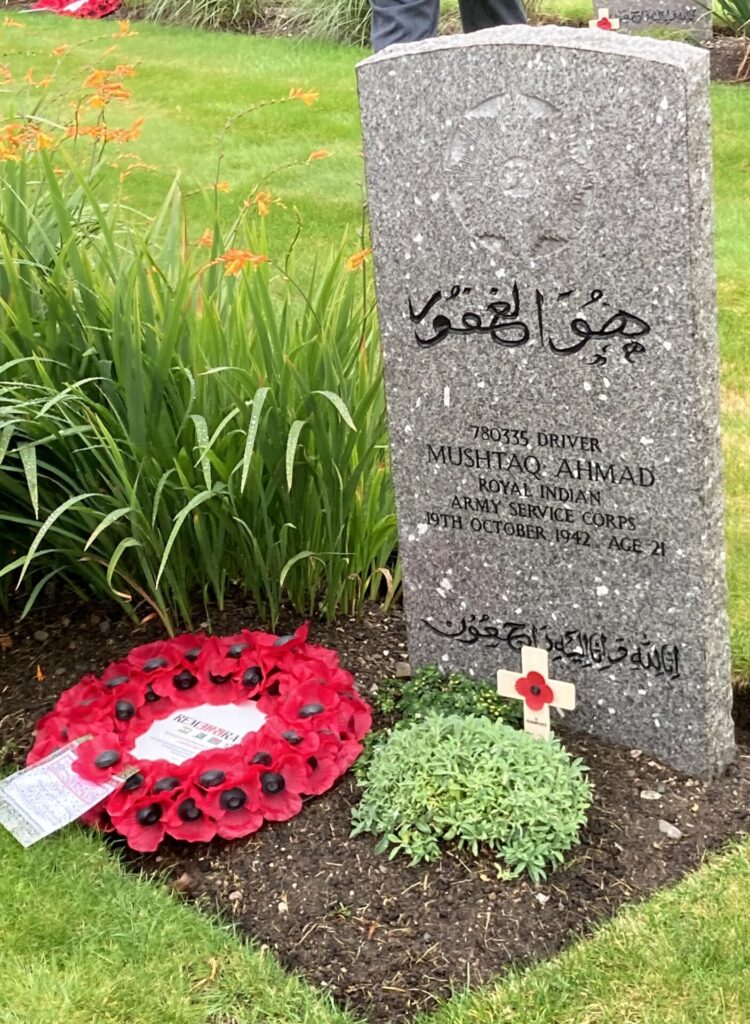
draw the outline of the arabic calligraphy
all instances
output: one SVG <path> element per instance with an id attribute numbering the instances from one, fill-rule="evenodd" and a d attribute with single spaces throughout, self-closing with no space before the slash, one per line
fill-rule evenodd
<path id="1" fill-rule="evenodd" d="M 568 356 L 580 353 L 592 342 L 599 350 L 592 353 L 587 365 L 602 366 L 607 364 L 613 343 L 621 341 L 621 352 L 625 360 L 632 365 L 636 356 L 643 355 L 647 350 L 640 340 L 651 332 L 651 325 L 641 317 L 619 308 L 613 313 L 602 312 L 610 307 L 601 289 L 590 290 L 588 300 L 577 305 L 579 311 L 591 306 L 599 306 L 596 317 L 592 314 L 572 316 L 568 324 L 566 337 L 546 326 L 546 297 L 538 288 L 533 297 L 536 336 L 526 320 L 521 318 L 521 300 L 518 284 L 514 281 L 508 300 L 492 298 L 480 307 L 481 311 L 466 309 L 455 315 L 452 304 L 459 299 L 467 305 L 474 289 L 456 284 L 446 291 L 438 289 L 422 304 L 415 305 L 410 295 L 408 301 L 410 323 L 415 324 L 414 339 L 420 348 L 432 348 L 449 337 L 481 336 L 504 348 L 518 348 L 535 340 L 557 355 Z M 570 298 L 574 290 L 559 292 L 555 301 L 559 303 Z M 488 291 L 491 297 L 499 292 L 495 286 Z M 428 330 L 426 322 L 430 317 L 431 321 Z"/>
<path id="2" fill-rule="evenodd" d="M 705 21 L 710 17 L 705 10 L 701 11 L 695 7 L 687 7 L 680 9 L 674 9 L 664 8 L 656 10 L 642 9 L 634 9 L 619 14 L 620 21 L 624 27 L 631 24 L 635 25 L 643 23 L 668 24 L 675 22 L 683 22 L 691 25 L 699 21 Z"/>
<path id="3" fill-rule="evenodd" d="M 470 615 L 455 623 L 449 620 L 441 627 L 428 618 L 422 618 L 422 623 L 439 636 L 467 645 L 479 644 L 490 649 L 504 644 L 515 653 L 525 646 L 542 647 L 548 651 L 552 661 L 562 661 L 584 668 L 594 668 L 600 671 L 609 670 L 619 665 L 626 666 L 633 671 L 640 670 L 673 680 L 680 679 L 680 656 L 677 644 L 654 642 L 644 634 L 638 641 L 620 636 L 612 638 L 603 633 L 590 633 L 580 629 L 562 630 L 545 625 L 540 627 L 522 622 L 506 621 L 498 625 L 485 613 L 480 616 Z"/>

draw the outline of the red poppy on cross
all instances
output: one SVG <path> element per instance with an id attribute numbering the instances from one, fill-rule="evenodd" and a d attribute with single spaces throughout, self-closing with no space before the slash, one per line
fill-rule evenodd
<path id="1" fill-rule="evenodd" d="M 589 27 L 607 30 L 617 30 L 620 26 L 620 20 L 617 18 L 609 18 L 609 8 L 597 8 L 597 18 L 589 21 Z"/>
<path id="2" fill-rule="evenodd" d="M 521 650 L 523 675 L 519 676 L 517 672 L 499 670 L 497 674 L 497 690 L 500 695 L 507 698 L 524 699 L 524 729 L 538 738 L 549 739 L 551 734 L 550 723 L 550 706 L 572 711 L 575 706 L 575 687 L 572 683 L 549 679 L 548 651 L 538 648 L 526 646 Z"/>

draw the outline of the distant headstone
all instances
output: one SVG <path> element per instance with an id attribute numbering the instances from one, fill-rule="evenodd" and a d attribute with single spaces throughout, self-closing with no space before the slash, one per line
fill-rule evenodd
<path id="1" fill-rule="evenodd" d="M 601 15 L 602 5 L 595 0 L 594 7 L 595 21 L 599 22 L 603 16 L 613 22 L 612 27 L 628 33 L 641 33 L 658 30 L 659 36 L 669 38 L 670 34 L 677 38 L 689 37 L 698 41 L 711 40 L 713 32 L 711 6 L 698 2 L 684 2 L 680 0 L 619 0 L 606 0 L 606 15 Z"/>
<path id="2" fill-rule="evenodd" d="M 429 663 L 491 679 L 527 646 L 549 651 L 549 674 L 576 684 L 578 705 L 566 720 L 603 738 L 644 749 L 683 771 L 707 777 L 733 758 L 729 651 L 725 601 L 712 222 L 708 55 L 691 46 L 600 31 L 516 26 L 390 48 L 358 65 L 371 220 L 412 668 Z"/>

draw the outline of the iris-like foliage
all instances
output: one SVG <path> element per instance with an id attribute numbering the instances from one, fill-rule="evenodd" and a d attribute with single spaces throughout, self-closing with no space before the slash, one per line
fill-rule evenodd
<path id="1" fill-rule="evenodd" d="M 4 535 L 0 577 L 27 593 L 26 612 L 47 582 L 57 576 L 82 594 L 158 615 L 169 631 L 191 623 L 195 599 L 221 607 L 230 586 L 239 585 L 273 625 L 285 600 L 303 614 L 355 612 L 367 597 L 392 597 L 400 584 L 395 556 L 396 536 L 379 351 L 366 271 L 347 272 L 342 252 L 302 284 L 263 256 L 267 249 L 262 224 L 244 215 L 226 232 L 217 221 L 199 245 L 191 243 L 184 198 L 175 186 L 146 234 L 135 231 L 117 208 L 100 205 L 91 177 L 72 164 L 61 174 L 61 155 L 41 151 L 19 162 L 6 163 L 0 190 L 0 521 Z"/>
<path id="2" fill-rule="evenodd" d="M 526 872 L 534 882 L 544 878 L 548 867 L 562 862 L 564 853 L 576 843 L 593 793 L 580 760 L 571 758 L 556 740 L 549 743 L 485 718 L 434 715 L 392 734 L 387 742 L 375 748 L 367 769 L 362 799 L 353 811 L 354 835 L 367 832 L 380 836 L 376 851 L 408 854 L 412 864 L 438 859 L 442 841 L 451 842 L 477 856 L 483 846 L 494 852 L 500 870 L 516 875 Z"/>

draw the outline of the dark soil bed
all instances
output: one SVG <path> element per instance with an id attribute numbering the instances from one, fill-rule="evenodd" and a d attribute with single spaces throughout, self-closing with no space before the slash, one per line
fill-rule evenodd
<path id="1" fill-rule="evenodd" d="M 741 729 L 739 759 L 723 778 L 709 785 L 681 777 L 637 751 L 610 747 L 582 737 L 567 736 L 567 746 L 590 766 L 596 797 L 582 842 L 545 884 L 498 881 L 491 859 L 447 854 L 435 865 L 410 868 L 401 857 L 393 861 L 374 855 L 372 838 L 349 839 L 351 807 L 358 797 L 351 776 L 344 779 L 329 793 L 310 802 L 295 820 L 267 826 L 246 840 L 198 846 L 170 842 L 155 856 L 126 856 L 136 867 L 162 874 L 178 893 L 235 921 L 246 934 L 274 951 L 283 964 L 372 1022 L 400 1022 L 450 996 L 452 988 L 484 983 L 508 967 L 547 957 L 610 916 L 624 903 L 635 902 L 698 866 L 707 851 L 747 832 L 750 809 L 750 750 L 747 733 Z M 17 629 L 0 635 L 0 761 L 19 766 L 28 747 L 34 720 L 51 706 L 60 690 L 89 670 L 98 670 L 133 646 L 159 636 L 158 624 L 138 628 L 83 610 L 62 611 L 55 601 Z M 360 622 L 346 620 L 336 625 L 313 624 L 313 639 L 337 648 L 366 693 L 405 659 L 405 638 L 400 614 L 385 616 L 372 607 Z M 237 606 L 213 619 L 212 628 L 222 634 L 253 624 L 250 610 Z M 681 832 L 676 839 L 665 834 L 666 822 Z M 279 628 L 284 631 L 299 622 L 288 618 Z"/>

